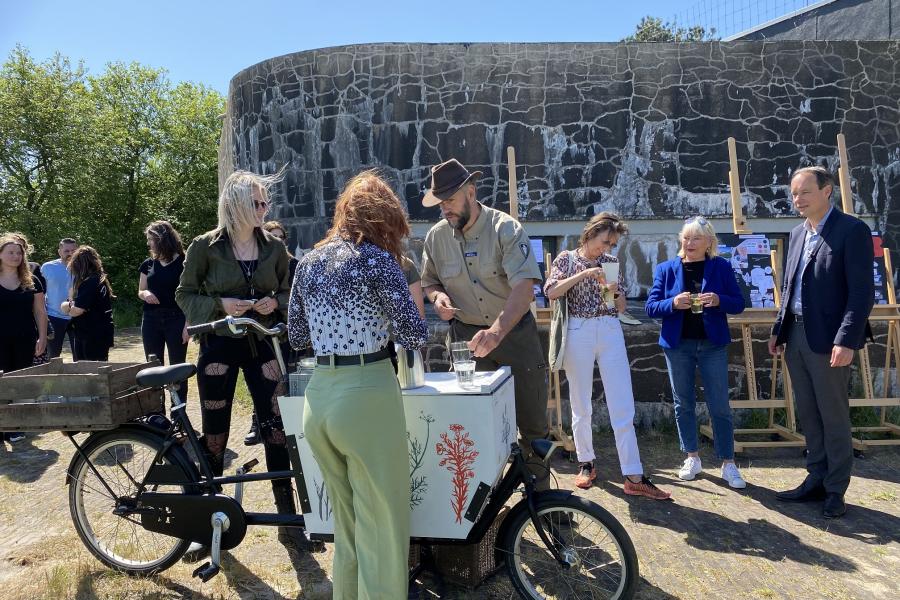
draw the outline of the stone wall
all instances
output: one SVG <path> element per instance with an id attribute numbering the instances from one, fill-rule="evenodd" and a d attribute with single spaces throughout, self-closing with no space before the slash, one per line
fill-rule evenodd
<path id="1" fill-rule="evenodd" d="M 505 148 L 517 148 L 520 207 L 523 221 L 583 220 L 599 210 L 613 210 L 631 219 L 652 220 L 694 214 L 729 215 L 726 137 L 736 137 L 744 201 L 752 217 L 780 217 L 792 214 L 786 188 L 790 172 L 799 165 L 818 162 L 837 167 L 836 134 L 843 131 L 848 139 L 856 211 L 875 216 L 894 248 L 900 224 L 891 211 L 900 195 L 900 42 L 775 42 L 741 41 L 683 44 L 369 44 L 305 51 L 272 59 L 243 70 L 231 80 L 222 151 L 223 169 L 241 168 L 270 173 L 287 166 L 285 180 L 276 193 L 277 217 L 288 221 L 294 245 L 307 248 L 323 233 L 343 182 L 363 168 L 381 168 L 407 202 L 412 220 L 436 221 L 437 209 L 423 209 L 419 202 L 431 166 L 452 156 L 486 173 L 479 185 L 479 196 L 490 206 L 508 208 Z"/>

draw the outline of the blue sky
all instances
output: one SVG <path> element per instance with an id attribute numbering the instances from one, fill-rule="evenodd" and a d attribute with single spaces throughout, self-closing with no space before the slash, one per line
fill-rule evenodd
<path id="1" fill-rule="evenodd" d="M 644 0 L 637 2 L 563 0 L 551 1 L 467 0 L 445 3 L 403 0 L 381 2 L 350 0 L 291 1 L 249 0 L 194 1 L 188 0 L 0 0 L 0 51 L 4 60 L 17 42 L 25 46 L 37 60 L 44 60 L 58 51 L 74 61 L 83 60 L 90 73 L 102 72 L 106 63 L 136 61 L 149 66 L 166 68 L 172 80 L 201 82 L 225 94 L 231 77 L 246 67 L 271 57 L 298 51 L 343 44 L 394 41 L 404 42 L 617 41 L 632 32 L 642 16 L 650 14 L 667 20 L 696 4 L 696 0 Z"/>

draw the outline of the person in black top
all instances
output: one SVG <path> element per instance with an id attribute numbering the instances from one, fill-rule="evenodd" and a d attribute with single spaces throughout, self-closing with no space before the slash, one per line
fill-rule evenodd
<path id="1" fill-rule="evenodd" d="M 168 361 L 170 365 L 185 362 L 189 337 L 187 333 L 185 316 L 175 301 L 175 291 L 179 283 L 184 264 L 184 251 L 180 235 L 168 221 L 160 220 L 151 223 L 144 231 L 151 257 L 144 261 L 139 268 L 140 275 L 138 296 L 143 302 L 143 314 L 141 329 L 144 351 L 147 357 L 152 354 L 164 363 L 164 351 L 168 349 Z M 187 400 L 188 384 L 185 380 L 179 387 L 178 393 L 183 402 Z"/>
<path id="2" fill-rule="evenodd" d="M 111 302 L 115 297 L 98 253 L 91 246 L 81 246 L 74 253 L 68 266 L 73 278 L 72 298 L 61 304 L 60 310 L 72 317 L 72 326 L 75 332 L 74 351 L 74 361 L 86 360 L 106 361 L 114 340 L 114 329 Z"/>
<path id="3" fill-rule="evenodd" d="M 35 356 L 43 355 L 47 342 L 47 316 L 42 287 L 39 280 L 33 277 L 28 266 L 26 247 L 14 236 L 6 235 L 0 238 L 0 370 L 6 373 L 31 366 Z M 24 436 L 20 432 L 3 434 L 3 438 L 12 441 L 20 441 Z"/>
<path id="4" fill-rule="evenodd" d="M 41 271 L 40 263 L 32 261 L 27 261 L 28 267 L 33 277 L 40 285 L 40 298 L 45 301 L 45 312 L 46 310 L 46 297 L 47 283 Z M 43 354 L 34 356 L 33 365 L 43 364 L 50 361 L 50 346 L 49 342 L 54 338 L 54 330 L 48 316 L 47 336 L 48 342 Z M 10 232 L 9 235 L 16 239 L 25 250 L 26 257 L 33 255 L 35 249 L 30 243 L 25 235 L 19 232 Z"/>

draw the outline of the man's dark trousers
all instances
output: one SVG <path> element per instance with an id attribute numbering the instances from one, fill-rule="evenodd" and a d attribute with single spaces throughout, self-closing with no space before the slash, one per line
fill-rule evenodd
<path id="1" fill-rule="evenodd" d="M 799 419 L 808 452 L 807 467 L 810 483 L 824 485 L 826 492 L 844 494 L 850 482 L 853 459 L 853 454 L 848 396 L 850 367 L 830 367 L 830 354 L 815 353 L 809 346 L 804 329 L 804 324 L 795 321 L 790 325 L 785 352 L 785 360 L 789 373 Z"/>

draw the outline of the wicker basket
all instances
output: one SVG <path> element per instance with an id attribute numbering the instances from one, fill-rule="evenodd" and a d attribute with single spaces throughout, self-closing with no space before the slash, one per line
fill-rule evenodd
<path id="1" fill-rule="evenodd" d="M 136 386 L 135 375 L 142 369 L 159 365 L 158 361 L 143 363 L 117 363 L 86 361 L 67 363 L 58 358 L 45 364 L 0 375 L 0 431 L 84 431 L 110 429 L 135 418 L 164 410 L 164 396 L 162 391 Z"/>
<path id="2" fill-rule="evenodd" d="M 465 587 L 471 592 L 501 568 L 503 564 L 497 564 L 495 557 L 495 548 L 499 529 L 510 508 L 504 506 L 480 542 L 467 545 L 434 545 L 429 548 L 434 558 L 433 569 L 447 581 Z"/>

